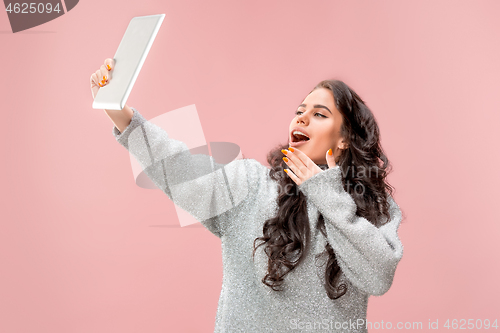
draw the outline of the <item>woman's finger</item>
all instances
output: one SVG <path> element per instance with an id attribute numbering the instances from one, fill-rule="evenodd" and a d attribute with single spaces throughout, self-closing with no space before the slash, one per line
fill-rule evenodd
<path id="1" fill-rule="evenodd" d="M 99 69 L 94 73 L 97 79 L 96 82 L 96 84 L 102 87 L 101 80 L 102 82 L 102 77 L 101 70 Z"/>
<path id="2" fill-rule="evenodd" d="M 101 75 L 101 79 L 100 83 L 104 86 L 108 81 L 109 77 L 109 72 L 104 65 L 101 65 L 100 69 Z"/>
<path id="3" fill-rule="evenodd" d="M 305 167 L 308 168 L 312 167 L 312 166 L 316 165 L 307 155 L 300 150 L 296 148 L 289 148 L 289 149 L 292 153 L 296 159 L 300 160 Z M 298 165 L 301 163 L 295 163 Z"/>
<path id="4" fill-rule="evenodd" d="M 114 60 L 110 58 L 107 58 L 104 63 L 105 66 L 108 71 L 111 71 L 114 67 Z"/>
<path id="5" fill-rule="evenodd" d="M 91 79 L 91 84 L 94 86 L 100 85 L 98 84 L 99 80 L 96 73 L 93 73 L 91 76 L 90 81 Z"/>
<path id="6" fill-rule="evenodd" d="M 289 169 L 284 169 L 284 170 L 293 181 L 298 185 L 302 184 L 301 183 L 301 180 Z"/>
<path id="7" fill-rule="evenodd" d="M 289 152 L 288 152 L 287 156 L 282 158 L 283 159 L 287 165 L 299 179 L 302 179 L 303 175 L 303 170 L 304 166 L 303 165 L 301 166 L 297 165 L 297 163 L 302 164 L 303 163 L 299 160 Z M 296 160 L 297 162 L 296 164 L 295 162 Z"/>

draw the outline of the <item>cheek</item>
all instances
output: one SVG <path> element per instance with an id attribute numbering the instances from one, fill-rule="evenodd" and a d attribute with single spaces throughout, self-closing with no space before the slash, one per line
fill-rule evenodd
<path id="1" fill-rule="evenodd" d="M 318 138 L 318 143 L 323 145 L 328 146 L 334 141 L 335 137 L 331 130 L 325 130 L 320 132 L 319 131 L 316 135 L 317 140 Z"/>

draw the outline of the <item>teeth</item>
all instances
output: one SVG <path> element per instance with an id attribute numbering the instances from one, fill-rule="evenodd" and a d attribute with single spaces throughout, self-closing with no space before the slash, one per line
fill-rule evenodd
<path id="1" fill-rule="evenodd" d="M 309 138 L 307 135 L 299 131 L 293 131 L 292 135 L 293 134 L 294 135 L 299 134 L 304 136 L 308 138 Z"/>

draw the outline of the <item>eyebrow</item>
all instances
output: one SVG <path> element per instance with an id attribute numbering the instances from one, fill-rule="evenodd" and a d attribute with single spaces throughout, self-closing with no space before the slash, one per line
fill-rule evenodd
<path id="1" fill-rule="evenodd" d="M 327 107 L 323 105 L 317 104 L 312 107 L 317 108 L 323 108 L 329 111 L 331 115 L 332 114 L 333 115 L 331 111 L 330 111 L 328 107 Z M 306 107 L 306 104 L 302 104 L 300 105 L 298 106 L 300 107 Z"/>

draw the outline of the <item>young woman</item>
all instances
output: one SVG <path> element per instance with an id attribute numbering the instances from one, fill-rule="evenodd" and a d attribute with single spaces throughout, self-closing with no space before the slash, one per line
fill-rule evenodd
<path id="1" fill-rule="evenodd" d="M 381 147 L 379 128 L 372 113 L 361 98 L 341 80 L 326 80 L 319 83 L 305 98 L 292 116 L 287 144 L 279 145 L 268 153 L 270 169 L 253 159 L 239 159 L 225 165 L 215 163 L 209 155 L 192 154 L 184 143 L 170 138 L 164 130 L 149 122 L 134 108 L 126 107 L 121 111 L 106 110 L 115 125 L 112 130 L 116 140 L 135 156 L 148 176 L 171 200 L 197 218 L 208 230 L 221 239 L 223 260 L 223 281 L 216 318 L 215 332 L 280 332 L 295 331 L 367 332 L 366 314 L 369 295 L 384 295 L 391 286 L 397 265 L 403 255 L 403 247 L 397 232 L 402 219 L 401 210 L 392 197 L 392 189 L 386 180 L 390 165 Z M 93 97 L 99 88 L 107 83 L 114 64 L 112 59 L 106 59 L 104 65 L 90 77 Z"/>

